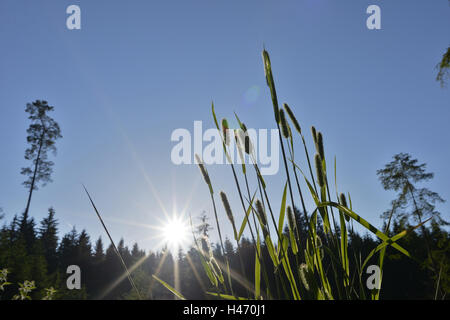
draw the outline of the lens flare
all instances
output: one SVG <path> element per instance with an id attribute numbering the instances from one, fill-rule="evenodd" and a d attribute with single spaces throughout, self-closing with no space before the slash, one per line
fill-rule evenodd
<path id="1" fill-rule="evenodd" d="M 249 105 L 253 105 L 258 99 L 260 95 L 260 90 L 259 86 L 255 85 L 251 87 L 244 93 L 243 100 L 244 105 L 249 106 Z"/>

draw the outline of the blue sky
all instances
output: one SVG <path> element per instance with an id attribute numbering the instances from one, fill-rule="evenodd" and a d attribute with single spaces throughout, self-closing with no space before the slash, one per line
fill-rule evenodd
<path id="1" fill-rule="evenodd" d="M 294 110 L 310 142 L 309 126 L 314 125 L 323 132 L 328 160 L 337 157 L 339 191 L 351 192 L 355 211 L 376 225 L 381 225 L 379 215 L 388 207 L 395 194 L 383 190 L 375 173 L 398 152 L 409 152 L 437 175 L 427 186 L 450 200 L 449 139 L 449 88 L 442 89 L 436 81 L 436 66 L 449 44 L 450 8 L 448 0 L 422 1 L 333 1 L 329 0 L 265 1 L 104 1 L 1 0 L 0 5 L 0 142 L 2 153 L 0 160 L 0 204 L 9 220 L 25 208 L 27 191 L 21 184 L 20 168 L 27 165 L 23 157 L 28 123 L 24 109 L 27 102 L 43 98 L 56 107 L 53 116 L 60 124 L 64 138 L 59 141 L 52 183 L 34 194 L 30 211 L 37 221 L 45 216 L 50 205 L 56 209 L 61 235 L 76 226 L 78 230 L 85 228 L 92 237 L 105 236 L 82 188 L 82 182 L 90 190 L 115 239 L 124 237 L 128 245 L 136 241 L 147 249 L 155 248 L 157 233 L 146 226 L 159 224 L 164 218 L 164 212 L 179 212 L 187 205 L 186 212 L 196 216 L 204 210 L 213 218 L 208 191 L 194 165 L 174 166 L 170 160 L 172 130 L 179 128 L 193 129 L 194 120 L 202 120 L 205 128 L 213 126 L 209 103 L 214 100 L 219 116 L 231 118 L 236 111 L 251 128 L 274 128 L 271 100 L 265 82 L 261 51 L 264 45 L 270 53 L 280 103 L 287 102 Z M 228 166 L 208 167 L 217 190 L 226 190 L 240 220 L 242 216 Z M 82 29 L 70 31 L 66 27 L 66 9 L 71 3 L 81 6 Z M 366 29 L 366 8 L 372 4 L 380 5 L 382 15 L 382 30 Z M 267 178 L 275 207 L 279 207 L 280 195 L 285 179 L 281 169 L 278 176 Z M 448 219 L 450 206 L 446 203 L 437 207 Z M 220 205 L 222 225 L 229 225 Z M 224 227 L 226 233 L 231 235 L 231 228 Z"/>

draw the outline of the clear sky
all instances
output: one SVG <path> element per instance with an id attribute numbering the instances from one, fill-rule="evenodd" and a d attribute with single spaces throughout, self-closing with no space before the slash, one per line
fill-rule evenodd
<path id="1" fill-rule="evenodd" d="M 52 115 L 60 124 L 64 138 L 58 141 L 53 178 L 54 182 L 34 193 L 30 213 L 37 220 L 43 219 L 49 206 L 55 207 L 61 235 L 76 226 L 79 231 L 85 228 L 92 237 L 105 236 L 82 188 L 82 182 L 89 189 L 115 240 L 123 236 L 129 245 L 136 241 L 146 249 L 154 248 L 157 242 L 155 230 L 147 227 L 165 221 L 164 212 L 180 212 L 184 208 L 195 217 L 204 210 L 213 218 L 208 192 L 195 165 L 174 165 L 170 160 L 172 130 L 185 127 L 192 132 L 194 120 L 202 120 L 204 128 L 214 127 L 209 106 L 213 99 L 219 116 L 232 118 L 235 111 L 252 128 L 275 128 L 269 92 L 265 82 L 261 53 L 264 45 L 270 54 L 280 103 L 287 102 L 294 110 L 310 142 L 309 126 L 314 125 L 323 132 L 328 160 L 337 157 L 339 190 L 351 193 L 355 211 L 376 225 L 381 225 L 379 215 L 388 207 L 395 194 L 383 190 L 375 173 L 398 152 L 409 152 L 437 175 L 427 186 L 450 201 L 449 139 L 450 91 L 435 81 L 436 66 L 449 44 L 450 8 L 448 0 L 344 1 L 318 0 L 174 1 L 132 1 L 0 0 L 0 203 L 8 222 L 25 208 L 27 191 L 21 184 L 20 168 L 26 165 L 24 154 L 28 120 L 24 111 L 26 103 L 39 99 L 47 100 L 56 109 Z M 242 216 L 228 166 L 208 166 L 216 190 L 226 190 L 240 221 Z M 66 29 L 66 9 L 71 3 L 81 6 L 82 30 Z M 366 8 L 373 3 L 381 7 L 382 30 L 368 30 Z M 280 196 L 285 177 L 281 169 L 278 177 L 267 177 L 275 208 L 279 208 Z M 220 204 L 220 217 L 227 235 L 232 233 Z M 437 207 L 448 219 L 450 206 L 446 203 Z"/>

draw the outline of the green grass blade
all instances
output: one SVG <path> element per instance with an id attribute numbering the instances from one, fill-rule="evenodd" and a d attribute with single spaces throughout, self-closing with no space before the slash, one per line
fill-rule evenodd
<path id="1" fill-rule="evenodd" d="M 186 300 L 183 295 L 182 295 L 176 290 L 171 286 L 164 281 L 159 278 L 155 275 L 153 275 L 151 276 L 155 279 L 165 287 L 177 297 L 182 300 Z"/>
<path id="2" fill-rule="evenodd" d="M 245 228 L 248 221 L 248 218 L 250 213 L 252 209 L 252 204 L 256 195 L 256 192 L 255 192 L 250 203 L 245 215 L 244 219 L 242 223 L 236 240 L 239 242 Z"/>
<path id="3" fill-rule="evenodd" d="M 202 254 L 200 252 L 200 257 L 201 263 L 211 283 L 214 287 L 218 287 L 218 281 L 214 274 L 209 265 L 206 261 Z"/>
<path id="4" fill-rule="evenodd" d="M 206 292 L 206 294 L 207 294 L 221 298 L 228 300 L 248 300 L 247 298 L 241 297 L 237 297 L 230 295 L 217 293 L 211 292 Z"/>
<path id="5" fill-rule="evenodd" d="M 220 267 L 214 257 L 208 262 L 208 263 L 210 267 L 214 274 L 217 278 L 221 284 L 224 284 L 224 278 L 221 270 Z"/>
<path id="6" fill-rule="evenodd" d="M 279 261 L 278 256 L 273 245 L 270 235 L 268 235 L 265 237 L 265 241 L 267 249 L 272 260 L 275 268 L 278 267 L 280 262 Z"/>
<path id="7" fill-rule="evenodd" d="M 318 207 L 322 207 L 329 206 L 335 207 L 356 221 L 368 230 L 373 233 L 379 238 L 384 241 L 391 239 L 383 233 L 364 219 L 351 210 L 335 202 L 326 202 L 320 203 Z M 411 258 L 411 256 L 408 251 L 403 248 L 394 242 L 390 245 L 405 255 Z"/>
<path id="8" fill-rule="evenodd" d="M 294 255 L 297 255 L 298 251 L 297 240 L 296 242 L 295 236 L 293 230 L 290 229 L 289 231 L 289 235 L 291 243 L 291 248 Z"/>
<path id="9" fill-rule="evenodd" d="M 259 257 L 261 257 L 260 238 L 259 231 L 257 234 L 257 240 L 256 249 L 257 251 L 255 255 L 255 299 L 259 299 L 261 295 L 260 293 L 261 287 L 260 288 L 261 270 L 261 266 Z"/>
<path id="10" fill-rule="evenodd" d="M 349 286 L 349 270 L 348 247 L 348 237 L 345 219 L 343 213 L 339 211 L 340 219 L 340 227 L 341 235 L 340 239 L 341 249 L 341 260 L 342 266 L 345 271 L 346 277 L 344 277 L 344 286 L 347 287 Z"/>
<path id="11" fill-rule="evenodd" d="M 262 176 L 259 169 L 257 165 L 254 165 L 254 167 L 256 171 L 258 178 L 260 181 L 262 185 L 262 188 L 265 189 L 266 189 L 266 184 L 263 177 Z"/>
<path id="12" fill-rule="evenodd" d="M 220 129 L 217 119 L 215 112 L 214 105 L 213 101 L 212 104 L 212 113 L 214 121 L 215 124 L 217 129 L 220 131 Z"/>
<path id="13" fill-rule="evenodd" d="M 287 186 L 287 182 L 286 182 L 283 193 L 281 205 L 280 210 L 278 225 L 278 230 L 280 234 L 280 238 L 281 240 L 281 234 L 283 231 L 284 220 L 286 211 L 286 202 Z M 281 245 L 280 241 L 279 241 L 278 245 L 280 246 Z"/>
<path id="14" fill-rule="evenodd" d="M 290 284 L 294 299 L 297 300 L 301 300 L 300 294 L 298 290 L 296 282 L 291 268 L 287 252 L 288 248 L 288 242 L 289 244 L 288 238 L 283 235 L 282 236 L 282 242 L 280 251 L 283 250 L 283 255 L 282 264 L 285 272 Z"/>
<path id="15" fill-rule="evenodd" d="M 390 245 L 392 246 L 394 244 L 400 239 L 407 235 L 407 234 L 420 227 L 431 219 L 432 218 L 430 218 L 425 221 L 417 225 L 402 231 L 396 235 L 392 237 L 385 240 L 370 252 L 369 254 L 362 265 L 362 270 L 368 262 L 369 260 L 374 254 Z"/>
<path id="16" fill-rule="evenodd" d="M 279 114 L 279 110 L 277 97 L 271 66 L 271 64 L 268 52 L 264 49 L 262 53 L 267 84 L 270 90 L 273 106 L 275 119 L 278 124 L 280 121 Z"/>

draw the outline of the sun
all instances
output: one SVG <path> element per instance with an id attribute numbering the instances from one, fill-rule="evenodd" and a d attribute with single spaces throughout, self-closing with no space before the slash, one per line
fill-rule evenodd
<path id="1" fill-rule="evenodd" d="M 172 249 L 176 249 L 182 247 L 186 243 L 188 236 L 188 226 L 186 222 L 179 217 L 173 217 L 168 220 L 162 227 L 162 234 L 164 243 L 168 245 L 168 247 Z"/>

